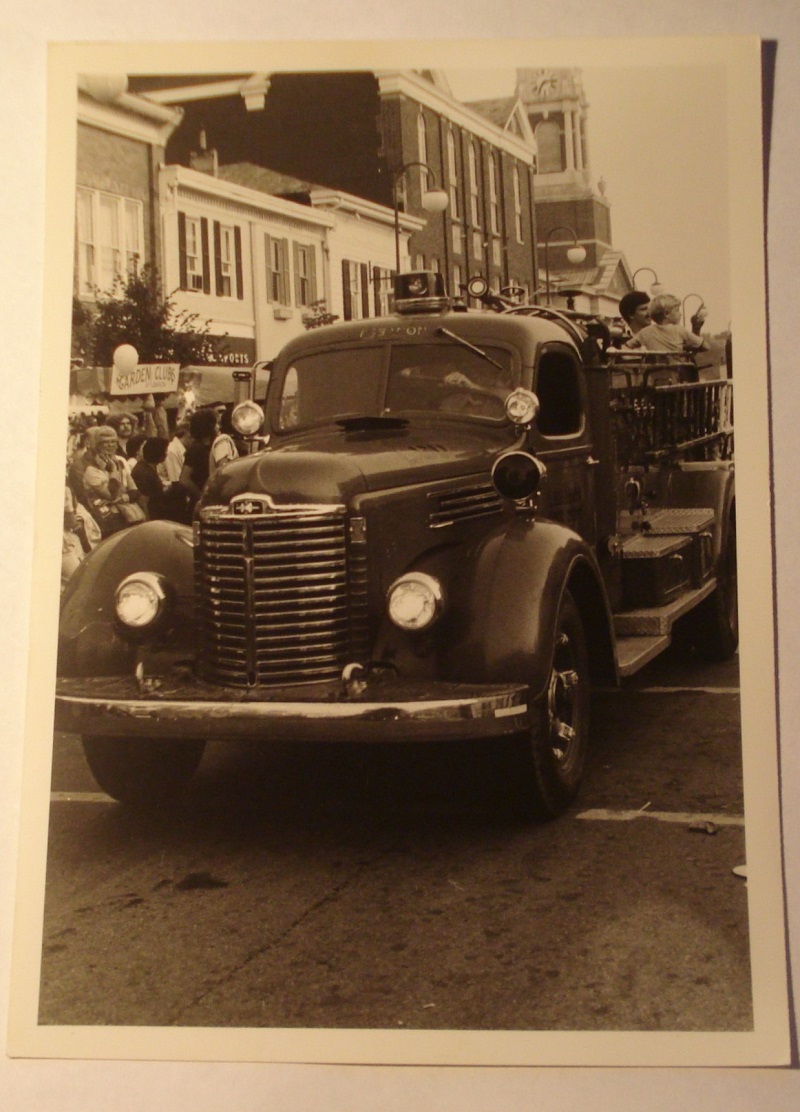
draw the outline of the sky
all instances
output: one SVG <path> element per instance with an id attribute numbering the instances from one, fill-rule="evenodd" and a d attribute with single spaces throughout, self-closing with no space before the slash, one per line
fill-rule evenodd
<path id="1" fill-rule="evenodd" d="M 726 92 L 723 72 L 712 67 L 654 66 L 650 68 L 583 68 L 582 75 L 588 106 L 588 141 L 591 179 L 594 185 L 602 177 L 606 184 L 606 198 L 610 202 L 613 246 L 623 251 L 632 271 L 644 266 L 655 270 L 662 287 L 686 301 L 687 319 L 703 299 L 709 311 L 706 327 L 711 333 L 727 329 L 731 320 L 729 277 Z M 515 69 L 499 70 L 446 70 L 452 93 L 461 101 L 513 95 L 516 82 Z M 648 290 L 653 277 L 647 272 L 637 275 L 636 286 Z"/>

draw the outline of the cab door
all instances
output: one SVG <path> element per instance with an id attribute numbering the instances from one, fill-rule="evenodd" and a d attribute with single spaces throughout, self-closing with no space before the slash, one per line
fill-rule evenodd
<path id="1" fill-rule="evenodd" d="M 597 541 L 595 476 L 597 462 L 593 455 L 586 386 L 583 369 L 576 353 L 567 344 L 549 343 L 540 347 L 534 374 L 534 389 L 539 399 L 540 409 L 533 432 L 533 448 L 547 469 L 547 479 L 544 485 L 541 511 L 543 515 L 567 525 L 591 544 Z"/>

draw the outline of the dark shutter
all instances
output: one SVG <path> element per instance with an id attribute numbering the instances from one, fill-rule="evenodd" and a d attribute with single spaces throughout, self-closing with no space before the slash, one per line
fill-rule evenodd
<path id="1" fill-rule="evenodd" d="M 215 221 L 213 223 L 214 251 L 215 267 L 215 291 L 217 296 L 222 296 L 223 286 L 221 251 L 221 228 L 219 222 Z"/>
<path id="2" fill-rule="evenodd" d="M 310 245 L 307 254 L 307 258 L 309 285 L 309 303 L 314 303 L 317 299 L 316 276 L 316 253 L 314 245 Z"/>
<path id="3" fill-rule="evenodd" d="M 201 218 L 202 270 L 203 292 L 208 295 L 211 290 L 210 271 L 208 218 Z"/>
<path id="4" fill-rule="evenodd" d="M 369 293 L 370 284 L 369 281 L 369 270 L 366 263 L 360 264 L 361 274 L 361 289 L 362 311 L 363 318 L 370 318 Z"/>
<path id="5" fill-rule="evenodd" d="M 300 276 L 300 264 L 301 250 L 299 245 L 293 241 L 293 256 L 295 303 L 298 307 L 302 305 L 302 298 Z"/>
<path id="6" fill-rule="evenodd" d="M 186 250 L 186 218 L 184 212 L 178 212 L 179 269 L 179 284 L 181 290 L 186 290 L 188 281 Z"/>
<path id="7" fill-rule="evenodd" d="M 241 229 L 237 224 L 234 228 L 235 262 L 237 297 L 240 301 L 244 299 L 243 277 L 242 252 Z"/>
<path id="8" fill-rule="evenodd" d="M 381 287 L 383 275 L 383 268 L 373 266 L 373 283 L 374 299 L 375 317 L 381 316 Z"/>
<path id="9" fill-rule="evenodd" d="M 352 319 L 352 310 L 350 280 L 350 260 L 342 259 L 342 278 L 343 300 L 343 316 L 346 321 Z"/>
<path id="10" fill-rule="evenodd" d="M 271 238 L 269 234 L 265 233 L 264 237 L 265 247 L 266 283 L 266 301 L 272 302 L 272 265 Z"/>
<path id="11" fill-rule="evenodd" d="M 290 278 L 289 269 L 289 240 L 284 238 L 281 242 L 281 303 L 288 306 L 291 304 Z"/>

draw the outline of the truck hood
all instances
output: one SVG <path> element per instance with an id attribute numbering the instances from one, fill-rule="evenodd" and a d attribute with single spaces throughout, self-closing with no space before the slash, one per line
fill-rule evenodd
<path id="1" fill-rule="evenodd" d="M 513 432 L 506 426 L 473 430 L 455 422 L 453 427 L 419 427 L 346 430 L 328 427 L 281 440 L 263 451 L 229 464 L 210 481 L 203 497 L 203 504 L 225 504 L 237 494 L 268 492 L 278 503 L 318 503 L 349 502 L 355 495 L 476 474 L 488 475 L 495 457 L 513 443 Z"/>

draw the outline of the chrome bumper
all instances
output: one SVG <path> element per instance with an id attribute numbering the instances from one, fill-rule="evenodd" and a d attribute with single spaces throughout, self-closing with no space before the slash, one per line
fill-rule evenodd
<path id="1" fill-rule="evenodd" d="M 199 682 L 193 678 L 148 680 L 150 690 L 143 690 L 133 677 L 59 678 L 56 691 L 55 729 L 82 735 L 259 739 L 266 741 L 318 741 L 371 742 L 463 739 L 509 735 L 524 729 L 528 723 L 528 687 L 520 684 L 464 684 L 386 679 L 368 680 L 357 695 L 348 695 L 342 683 L 315 684 L 287 689 L 238 690 Z"/>

